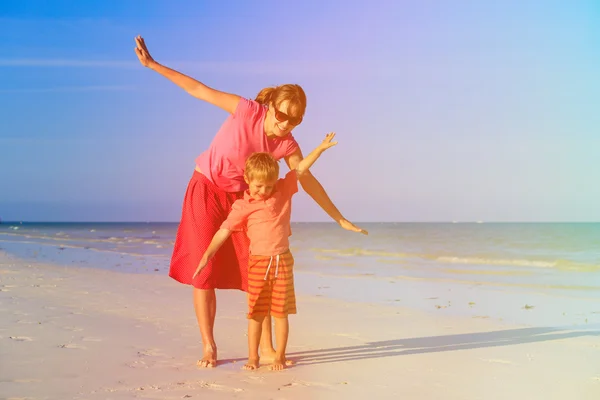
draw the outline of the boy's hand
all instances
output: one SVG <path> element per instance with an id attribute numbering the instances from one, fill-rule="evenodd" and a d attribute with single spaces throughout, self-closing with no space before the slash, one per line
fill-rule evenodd
<path id="1" fill-rule="evenodd" d="M 192 278 L 194 279 L 201 271 L 207 264 L 208 261 L 204 256 L 199 263 L 199 264 Z"/>
<path id="2" fill-rule="evenodd" d="M 335 132 L 331 132 L 327 134 L 325 138 L 322 142 L 318 147 L 319 149 L 323 151 L 331 147 L 335 146 L 338 142 L 336 141 L 332 141 L 335 136 Z"/>

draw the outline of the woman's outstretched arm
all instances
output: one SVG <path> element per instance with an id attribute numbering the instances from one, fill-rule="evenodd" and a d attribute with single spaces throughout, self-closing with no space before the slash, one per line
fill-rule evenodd
<path id="1" fill-rule="evenodd" d="M 136 45 L 135 52 L 142 65 L 155 71 L 168 79 L 183 89 L 192 96 L 221 108 L 233 115 L 240 100 L 240 96 L 233 94 L 224 92 L 211 88 L 200 82 L 184 74 L 160 64 L 153 59 L 148 50 L 144 40 L 140 35 L 135 38 Z"/>
<path id="2" fill-rule="evenodd" d="M 310 171 L 307 170 L 299 179 L 301 185 L 307 194 L 309 194 L 318 205 L 335 221 L 343 228 L 352 231 L 362 233 L 366 235 L 369 233 L 365 230 L 358 227 L 346 219 L 336 207 L 331 200 L 323 187 Z M 296 152 L 285 158 L 285 160 L 291 170 L 296 169 L 303 158 L 301 150 L 299 148 Z"/>

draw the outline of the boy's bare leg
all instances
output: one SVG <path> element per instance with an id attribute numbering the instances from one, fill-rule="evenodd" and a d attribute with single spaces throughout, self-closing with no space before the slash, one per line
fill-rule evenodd
<path id="1" fill-rule="evenodd" d="M 254 370 L 259 368 L 259 356 L 258 352 L 261 335 L 262 325 L 265 318 L 264 315 L 260 317 L 253 317 L 252 319 L 248 319 L 248 346 L 249 354 L 248 361 L 243 367 L 243 369 L 248 370 Z"/>
<path id="2" fill-rule="evenodd" d="M 203 355 L 200 361 L 198 359 L 197 365 L 204 368 L 209 367 L 215 367 L 217 360 L 217 347 L 214 338 L 214 325 L 216 313 L 216 295 L 214 289 L 206 289 L 208 290 L 193 288 L 193 299 L 195 311 L 202 338 L 203 346 Z"/>
<path id="3" fill-rule="evenodd" d="M 270 363 L 274 361 L 276 357 L 276 351 L 273 345 L 272 330 L 272 319 L 270 315 L 267 315 L 264 319 L 262 327 L 262 333 L 260 343 L 260 351 L 261 359 L 265 362 Z M 286 360 L 286 365 L 290 366 L 294 362 L 291 360 Z"/>
<path id="4" fill-rule="evenodd" d="M 260 340 L 260 354 L 263 360 L 271 360 L 275 358 L 275 350 L 273 345 L 272 330 L 272 320 L 270 315 L 267 315 L 264 319 L 262 325 L 262 332 Z"/>
<path id="5" fill-rule="evenodd" d="M 274 317 L 275 321 L 275 330 L 276 342 L 277 348 L 275 358 L 269 369 L 274 370 L 281 370 L 286 368 L 286 350 L 289 332 L 289 324 L 288 317 L 286 316 L 281 318 Z"/>

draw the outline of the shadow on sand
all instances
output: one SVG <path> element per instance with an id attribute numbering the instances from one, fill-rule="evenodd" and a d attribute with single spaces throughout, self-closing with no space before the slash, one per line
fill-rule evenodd
<path id="1" fill-rule="evenodd" d="M 529 343 L 561 340 L 585 336 L 600 336 L 600 330 L 582 329 L 551 327 L 533 327 L 529 328 L 452 335 L 448 335 L 369 342 L 362 345 L 311 350 L 298 352 L 288 353 L 288 358 L 294 361 L 298 366 L 340 362 L 418 354 L 475 349 L 490 347 L 509 346 Z"/>

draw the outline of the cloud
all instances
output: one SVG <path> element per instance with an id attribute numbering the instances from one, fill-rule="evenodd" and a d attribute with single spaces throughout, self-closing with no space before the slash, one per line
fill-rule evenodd
<path id="1" fill-rule="evenodd" d="M 106 86 L 83 86 L 61 87 L 39 88 L 29 88 L 7 89 L 0 89 L 0 93 L 44 93 L 67 92 L 79 92 L 102 91 L 126 91 L 136 89 L 133 86 L 115 85 L 112 86 L 108 85 Z"/>
<path id="2" fill-rule="evenodd" d="M 320 76 L 335 76 L 349 74 L 364 73 L 368 72 L 368 67 L 355 62 L 335 61 L 310 61 L 292 62 L 270 61 L 229 61 L 225 62 L 211 61 L 171 61 L 163 62 L 164 65 L 180 70 L 208 73 L 217 73 L 249 75 L 261 75 L 266 74 L 270 75 L 285 74 Z M 7 67 L 70 68 L 116 68 L 125 69 L 142 68 L 137 60 L 128 61 L 108 60 L 56 59 L 18 58 L 0 58 L 0 67 Z"/>
<path id="3" fill-rule="evenodd" d="M 6 136 L 4 137 L 0 137 L 0 144 L 5 145 L 44 145 L 56 143 L 68 143 L 72 144 L 76 141 L 78 143 L 89 142 L 89 139 L 85 138 L 74 138 L 70 137 L 68 138 L 46 137 L 33 137 L 25 136 L 21 137 L 11 136 Z"/>
<path id="4" fill-rule="evenodd" d="M 139 62 L 130 61 L 90 60 L 64 59 L 39 59 L 18 58 L 14 59 L 0 59 L 0 67 L 62 67 L 95 68 L 132 68 L 140 66 Z"/>
<path id="5" fill-rule="evenodd" d="M 278 61 L 265 60 L 261 61 L 219 62 L 175 62 L 171 65 L 176 69 L 180 68 L 189 71 L 205 73 L 217 73 L 241 75 L 279 75 L 312 76 L 345 76 L 360 73 L 366 73 L 367 69 L 362 65 L 355 62 L 335 61 Z"/>

